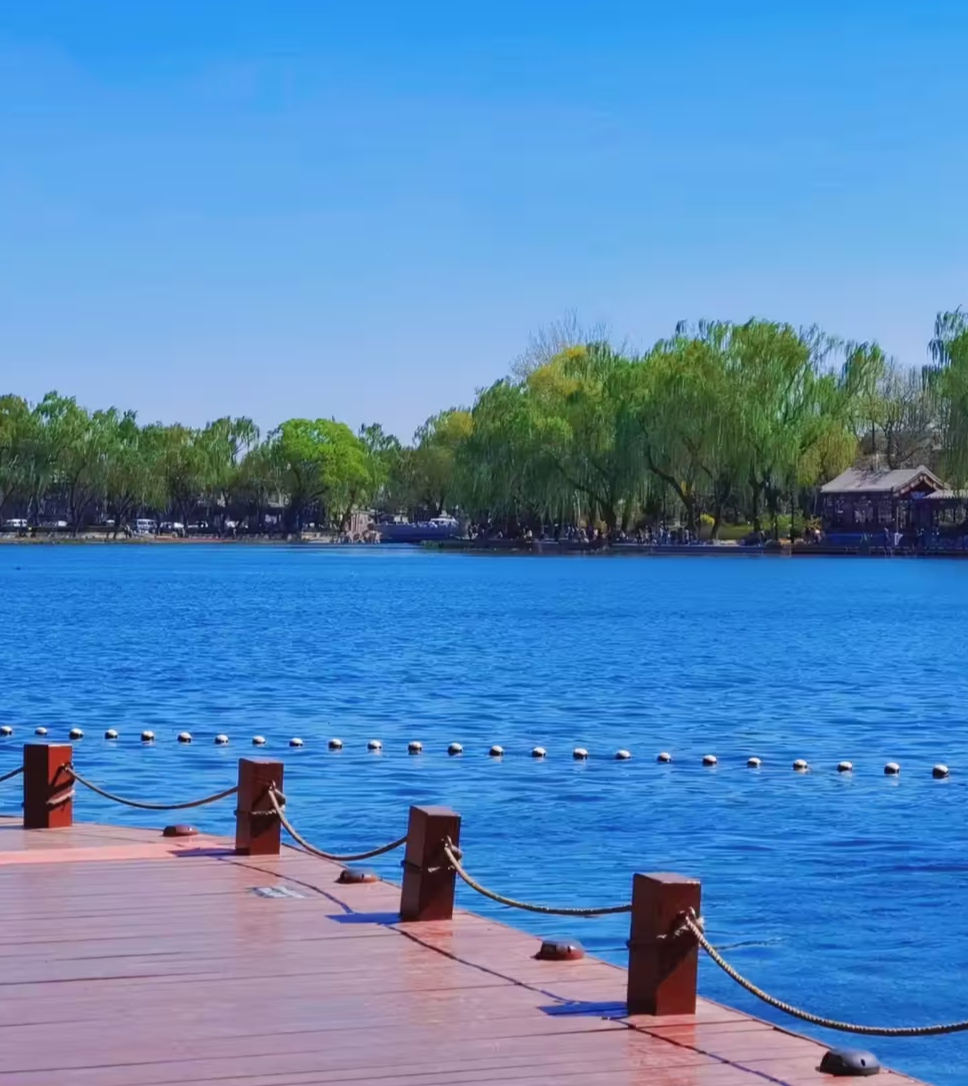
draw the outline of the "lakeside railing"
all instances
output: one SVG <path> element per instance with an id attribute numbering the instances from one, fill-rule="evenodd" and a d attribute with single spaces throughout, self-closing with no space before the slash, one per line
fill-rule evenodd
<path id="1" fill-rule="evenodd" d="M 236 796 L 235 854 L 250 856 L 280 855 L 284 829 L 300 851 L 339 864 L 357 863 L 405 846 L 399 913 L 401 923 L 449 920 L 453 918 L 457 878 L 476 892 L 504 906 L 542 914 L 580 918 L 629 913 L 627 1008 L 628 1015 L 690 1015 L 696 1012 L 699 949 L 746 991 L 783 1013 L 823 1028 L 864 1035 L 899 1037 L 926 1036 L 968 1031 L 968 1020 L 919 1026 L 883 1027 L 851 1023 L 811 1013 L 768 994 L 730 965 L 707 937 L 700 914 L 701 883 L 696 879 L 670 873 L 634 873 L 630 901 L 613 905 L 582 907 L 539 904 L 515 899 L 485 886 L 466 869 L 460 842 L 461 816 L 446 806 L 410 806 L 407 834 L 371 850 L 353 854 L 334 853 L 311 844 L 291 823 L 283 790 L 284 763 L 279 760 L 240 758 L 236 785 L 197 799 L 164 803 L 122 797 L 85 778 L 74 766 L 71 744 L 27 743 L 22 765 L 0 776 L 0 784 L 22 776 L 24 829 L 33 830 L 65 828 L 73 825 L 73 806 L 78 785 L 110 801 L 141 810 L 176 811 L 197 808 Z M 580 944 L 544 941 L 535 957 L 541 960 L 574 960 L 584 956 Z M 372 873 L 344 868 L 337 880 L 346 884 L 377 881 Z M 168 837 L 195 834 L 193 827 L 171 826 L 164 831 Z"/>

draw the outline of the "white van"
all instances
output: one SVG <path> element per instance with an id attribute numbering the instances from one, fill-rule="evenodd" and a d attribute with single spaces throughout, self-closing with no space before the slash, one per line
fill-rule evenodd
<path id="1" fill-rule="evenodd" d="M 149 535 L 154 534 L 157 530 L 157 525 L 155 521 L 148 519 L 137 519 L 135 522 L 135 535 Z"/>

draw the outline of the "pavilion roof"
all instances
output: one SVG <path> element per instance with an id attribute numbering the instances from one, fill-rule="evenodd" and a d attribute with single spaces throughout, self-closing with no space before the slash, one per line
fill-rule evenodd
<path id="1" fill-rule="evenodd" d="M 922 484 L 927 484 L 935 491 L 945 490 L 945 483 L 925 466 L 921 465 L 915 468 L 874 470 L 858 468 L 850 468 L 826 484 L 821 489 L 821 493 L 826 495 L 841 494 L 871 494 L 900 495 Z"/>

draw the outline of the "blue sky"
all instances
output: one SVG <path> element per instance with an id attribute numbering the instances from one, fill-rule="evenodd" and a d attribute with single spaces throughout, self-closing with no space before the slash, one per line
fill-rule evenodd
<path id="1" fill-rule="evenodd" d="M 965 214 L 968 5 L 944 0 L 770 0 L 401 2 L 304 0 L 0 0 L 0 386 L 35 399 L 53 387 L 93 406 L 135 407 L 141 418 L 200 424 L 222 413 L 251 415 L 264 428 L 292 415 L 333 415 L 354 425 L 378 419 L 405 437 L 431 412 L 473 400 L 474 390 L 504 374 L 532 331 L 572 310 L 642 348 L 685 318 L 761 316 L 813 324 L 852 338 L 876 339 L 905 362 L 921 364 L 935 311 L 968 302 L 968 219 Z"/>

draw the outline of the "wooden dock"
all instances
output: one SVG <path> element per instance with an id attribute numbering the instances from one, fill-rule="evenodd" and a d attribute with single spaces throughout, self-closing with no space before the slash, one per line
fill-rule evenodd
<path id="1" fill-rule="evenodd" d="M 386 883 L 340 885 L 338 866 L 289 848 L 276 856 L 240 856 L 228 840 L 202 837 L 164 838 L 157 832 L 80 824 L 60 829 L 24 830 L 19 822 L 0 819 L 0 1083 L 15 1086 L 287 1086 L 348 1083 L 381 1086 L 464 1086 L 505 1083 L 528 1086 L 812 1086 L 833 1081 L 817 1070 L 825 1046 L 702 999 L 694 1016 L 626 1016 L 626 971 L 596 960 L 535 961 L 535 938 L 459 909 L 452 920 L 399 923 L 400 889 Z M 882 1086 L 901 1086 L 914 1080 L 882 1071 Z"/>

